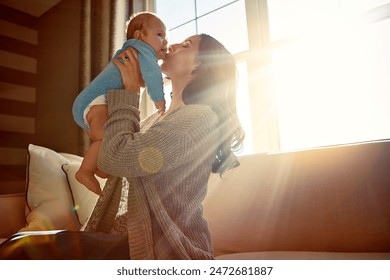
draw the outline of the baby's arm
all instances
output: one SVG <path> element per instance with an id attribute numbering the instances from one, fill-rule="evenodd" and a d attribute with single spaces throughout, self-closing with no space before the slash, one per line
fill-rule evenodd
<path id="1" fill-rule="evenodd" d="M 130 84 L 132 87 L 132 92 L 139 92 L 141 87 L 145 87 L 145 85 L 140 69 L 139 56 L 139 52 L 134 48 L 128 47 L 124 52 L 120 53 L 114 61 L 114 63 L 119 69 L 122 73 L 121 74 L 122 77 L 127 77 L 123 81 L 124 88 L 130 88 Z M 157 101 L 153 101 L 155 105 L 158 110 L 158 113 L 165 113 L 166 100 L 164 99 Z M 123 67 L 127 65 L 133 65 L 133 68 Z M 162 82 L 161 85 L 161 92 L 163 92 L 162 87 Z"/>
<path id="2" fill-rule="evenodd" d="M 158 110 L 158 113 L 161 114 L 165 112 L 165 109 L 166 103 L 165 99 L 162 100 L 154 102 L 155 105 Z"/>
<path id="3" fill-rule="evenodd" d="M 136 60 L 138 60 L 137 68 L 141 73 L 142 79 L 140 79 L 141 85 L 146 86 L 148 94 L 158 110 L 158 113 L 164 113 L 166 104 L 164 98 L 163 83 L 161 70 L 158 63 L 155 52 L 152 48 L 145 43 L 140 41 L 135 41 L 138 42 L 136 49 L 137 53 Z M 125 52 L 130 52 L 128 48 Z M 125 60 L 124 65 L 128 62 Z"/>

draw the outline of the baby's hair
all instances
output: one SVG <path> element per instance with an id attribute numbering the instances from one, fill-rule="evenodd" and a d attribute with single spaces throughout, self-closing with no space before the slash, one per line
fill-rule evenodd
<path id="1" fill-rule="evenodd" d="M 145 35 L 147 35 L 146 30 L 143 28 L 148 25 L 149 21 L 153 18 L 157 19 L 161 21 L 161 20 L 156 14 L 149 12 L 138 12 L 140 13 L 133 14 L 127 22 L 127 39 L 133 39 L 134 37 L 134 33 L 137 29 L 138 30 L 142 31 Z"/>

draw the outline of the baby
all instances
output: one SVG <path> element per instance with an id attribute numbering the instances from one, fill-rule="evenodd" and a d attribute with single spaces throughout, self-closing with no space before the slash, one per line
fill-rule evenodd
<path id="1" fill-rule="evenodd" d="M 92 141 L 85 154 L 84 159 L 76 175 L 76 179 L 94 193 L 101 194 L 100 186 L 95 174 L 106 179 L 109 175 L 97 169 L 97 161 L 101 143 L 104 135 L 103 127 L 108 118 L 108 111 L 106 97 L 108 90 L 113 89 L 119 89 L 123 88 L 121 75 L 118 69 L 111 60 L 102 72 L 79 94 L 74 102 L 72 110 L 75 121 L 80 127 L 84 129 Z M 137 50 L 139 59 L 139 64 L 142 77 L 141 84 L 145 84 L 149 94 L 159 112 L 162 113 L 165 111 L 165 104 L 161 71 L 158 64 L 158 59 L 164 58 L 167 51 L 166 26 L 155 14 L 147 12 L 143 12 L 137 14 L 130 19 L 127 30 L 127 39 L 122 48 L 116 52 L 113 58 L 115 58 L 126 49 L 131 47 Z"/>

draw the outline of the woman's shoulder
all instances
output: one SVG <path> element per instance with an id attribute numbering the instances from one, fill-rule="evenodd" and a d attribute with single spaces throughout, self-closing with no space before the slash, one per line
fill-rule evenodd
<path id="1" fill-rule="evenodd" d="M 205 130 L 208 127 L 212 127 L 216 125 L 218 121 L 218 118 L 216 114 L 209 105 L 197 104 L 192 104 L 190 105 L 186 105 L 173 114 L 172 119 L 173 123 L 179 126 L 184 126 L 188 128 L 195 127 L 193 126 L 199 127 L 203 127 Z"/>
<path id="2" fill-rule="evenodd" d="M 213 122 L 217 120 L 217 116 L 216 114 L 209 105 L 199 104 L 189 104 L 191 105 L 186 105 L 177 111 L 175 115 L 175 119 L 184 120 L 190 122 L 198 122 L 202 120 Z"/>
<path id="3" fill-rule="evenodd" d="M 151 114 L 143 119 L 142 119 L 140 123 L 141 127 L 146 126 L 147 126 L 151 123 L 154 123 L 159 116 L 160 115 L 156 112 L 152 114 Z"/>
<path id="4" fill-rule="evenodd" d="M 183 106 L 180 110 L 178 110 L 179 115 L 183 116 L 194 117 L 198 117 L 204 115 L 207 117 L 212 117 L 216 116 L 216 115 L 210 106 L 205 104 L 191 104 Z"/>
<path id="5" fill-rule="evenodd" d="M 217 122 L 218 118 L 214 111 L 213 111 L 209 105 L 199 104 L 192 104 L 190 105 L 186 105 L 168 115 L 164 116 L 162 121 L 159 121 L 161 117 L 157 112 L 150 115 L 141 121 L 141 127 L 158 126 L 166 126 L 175 127 L 181 129 L 185 127 L 190 127 L 199 123 L 199 122 L 206 123 L 213 125 Z"/>

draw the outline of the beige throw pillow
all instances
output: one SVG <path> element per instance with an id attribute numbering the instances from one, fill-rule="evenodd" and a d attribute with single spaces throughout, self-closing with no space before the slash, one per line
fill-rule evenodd
<path id="1" fill-rule="evenodd" d="M 76 212 L 79 220 L 82 226 L 85 226 L 88 220 L 90 215 L 92 212 L 97 201 L 99 196 L 89 190 L 83 185 L 76 180 L 75 175 L 80 166 L 80 162 L 72 162 L 61 166 L 66 174 L 73 198 Z M 98 180 L 102 189 L 104 187 L 106 180 L 99 177 L 96 177 Z"/>
<path id="2" fill-rule="evenodd" d="M 28 148 L 27 183 L 27 192 L 26 227 L 22 228 L 21 231 L 46 230 L 54 230 L 58 229 L 73 230 L 79 230 L 80 224 L 75 213 L 73 199 L 64 173 L 61 168 L 63 164 L 68 164 L 75 161 L 81 161 L 82 158 L 72 155 L 69 160 L 66 153 L 62 155 L 50 149 L 36 145 L 30 144 Z"/>

